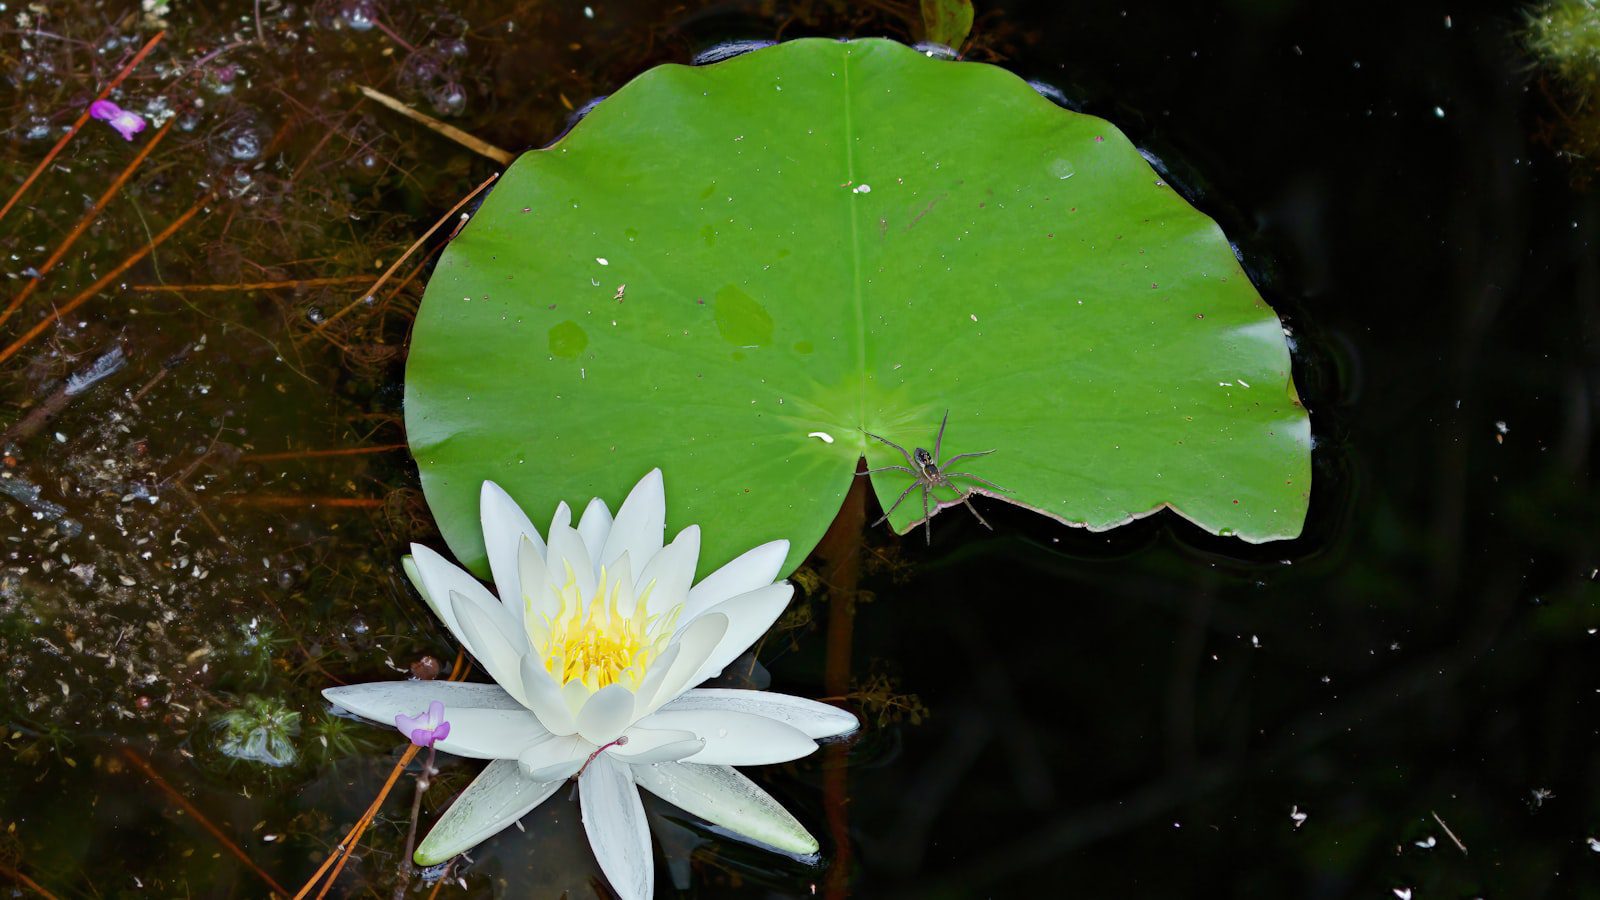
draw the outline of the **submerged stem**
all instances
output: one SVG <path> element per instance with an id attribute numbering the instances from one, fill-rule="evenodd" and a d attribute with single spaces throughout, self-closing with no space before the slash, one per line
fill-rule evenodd
<path id="1" fill-rule="evenodd" d="M 416 868 L 412 856 L 414 850 L 420 807 L 424 793 L 430 785 L 432 776 L 435 772 L 434 768 L 436 749 L 430 745 L 427 758 L 417 779 L 404 853 L 400 862 L 399 878 L 393 893 L 393 900 L 402 900 Z"/>

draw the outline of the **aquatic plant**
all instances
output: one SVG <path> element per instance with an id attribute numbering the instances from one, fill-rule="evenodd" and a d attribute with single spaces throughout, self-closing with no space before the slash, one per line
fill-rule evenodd
<path id="1" fill-rule="evenodd" d="M 217 746 L 220 752 L 232 758 L 277 767 L 293 765 L 299 758 L 293 739 L 300 734 L 300 714 L 279 701 L 268 697 L 250 696 L 238 706 L 219 715 L 212 725 L 220 734 Z"/>
<path id="2" fill-rule="evenodd" d="M 493 479 L 527 505 L 620 491 L 652 464 L 696 488 L 674 512 L 686 521 L 716 521 L 703 562 L 730 559 L 741 540 L 790 540 L 786 571 L 798 565 L 835 518 L 863 455 L 873 469 L 906 462 L 868 432 L 909 448 L 934 448 L 945 410 L 944 453 L 995 452 L 964 464 L 955 488 L 935 483 L 929 503 L 903 502 L 888 519 L 900 533 L 964 498 L 966 489 L 1097 531 L 1169 508 L 1208 531 L 1260 542 L 1299 535 L 1310 493 L 1310 433 L 1280 320 L 1258 295 L 1218 226 L 1180 197 L 1112 124 L 1056 106 L 1015 75 L 989 65 L 941 60 L 888 40 L 793 40 L 704 67 L 656 67 L 603 100 L 557 144 L 519 157 L 441 258 L 418 314 L 406 378 L 407 432 L 429 503 L 456 557 L 485 573 L 474 485 Z M 914 473 L 885 469 L 871 483 L 886 510 L 915 482 Z M 930 109 L 960 109 L 963 127 L 953 129 Z"/>
<path id="3" fill-rule="evenodd" d="M 127 141 L 132 141 L 138 133 L 147 127 L 147 122 L 142 116 L 130 110 L 125 110 L 110 100 L 96 100 L 89 107 L 90 116 L 98 120 L 105 121 Z"/>
<path id="4" fill-rule="evenodd" d="M 444 717 L 444 703 L 434 699 L 423 712 L 415 715 L 397 714 L 395 718 L 395 724 L 400 733 L 418 747 L 431 748 L 438 742 L 448 738 L 451 725 Z"/>
<path id="5" fill-rule="evenodd" d="M 817 740 L 850 732 L 859 724 L 849 712 L 797 697 L 750 690 L 698 689 L 764 634 L 785 609 L 794 588 L 776 577 L 789 549 L 785 540 L 758 545 L 694 584 L 701 545 L 700 528 L 690 525 L 664 545 L 666 505 L 662 472 L 653 469 L 636 484 L 615 515 L 599 497 L 590 502 L 574 527 L 569 506 L 559 504 L 544 538 L 502 488 L 486 482 L 481 489 L 480 520 L 498 596 L 426 546 L 414 545 L 406 570 L 430 608 L 496 681 L 495 685 L 422 681 L 373 683 L 325 689 L 328 700 L 363 717 L 407 728 L 411 711 L 439 702 L 451 709 L 448 731 L 432 745 L 446 752 L 492 761 L 433 828 L 414 855 L 420 865 L 438 864 L 507 827 L 577 777 L 586 832 L 603 872 L 623 898 L 648 897 L 653 890 L 653 858 L 639 787 L 734 833 L 796 854 L 813 853 L 818 841 L 784 808 L 733 767 L 795 760 L 817 749 Z"/>

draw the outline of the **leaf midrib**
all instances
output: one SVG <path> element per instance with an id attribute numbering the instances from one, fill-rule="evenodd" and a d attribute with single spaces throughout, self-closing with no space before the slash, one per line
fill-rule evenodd
<path id="1" fill-rule="evenodd" d="M 856 353 L 858 374 L 861 380 L 858 390 L 858 406 L 857 429 L 865 428 L 866 328 L 861 272 L 861 249 L 859 240 L 858 217 L 855 188 L 853 119 L 852 114 L 852 92 L 850 78 L 851 49 L 849 44 L 843 44 L 844 134 L 847 182 L 846 199 L 850 222 L 850 241 L 852 257 L 852 281 L 856 329 Z M 865 452 L 865 438 L 857 433 L 857 443 Z"/>

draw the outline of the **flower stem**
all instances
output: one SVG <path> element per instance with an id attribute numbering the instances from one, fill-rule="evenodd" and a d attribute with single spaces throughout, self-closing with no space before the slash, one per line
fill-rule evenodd
<path id="1" fill-rule="evenodd" d="M 408 888 L 415 869 L 412 857 L 415 845 L 415 838 L 422 799 L 431 782 L 431 776 L 435 773 L 434 766 L 436 750 L 431 744 L 427 758 L 417 779 L 405 849 L 400 865 L 399 879 L 393 893 L 393 900 L 402 900 Z"/>

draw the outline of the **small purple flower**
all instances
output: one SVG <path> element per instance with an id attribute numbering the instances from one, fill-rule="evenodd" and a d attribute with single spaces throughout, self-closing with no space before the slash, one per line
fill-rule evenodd
<path id="1" fill-rule="evenodd" d="M 444 703 L 436 700 L 430 703 L 426 712 L 413 716 L 403 714 L 396 716 L 395 722 L 397 729 L 414 744 L 421 747 L 431 747 L 438 741 L 446 739 L 450 732 L 450 724 L 444 718 Z"/>
<path id="2" fill-rule="evenodd" d="M 98 100 L 91 104 L 89 111 L 93 118 L 108 122 L 125 140 L 132 141 L 137 133 L 143 130 L 147 124 L 145 119 L 136 113 L 121 108 L 116 104 L 107 100 Z"/>

